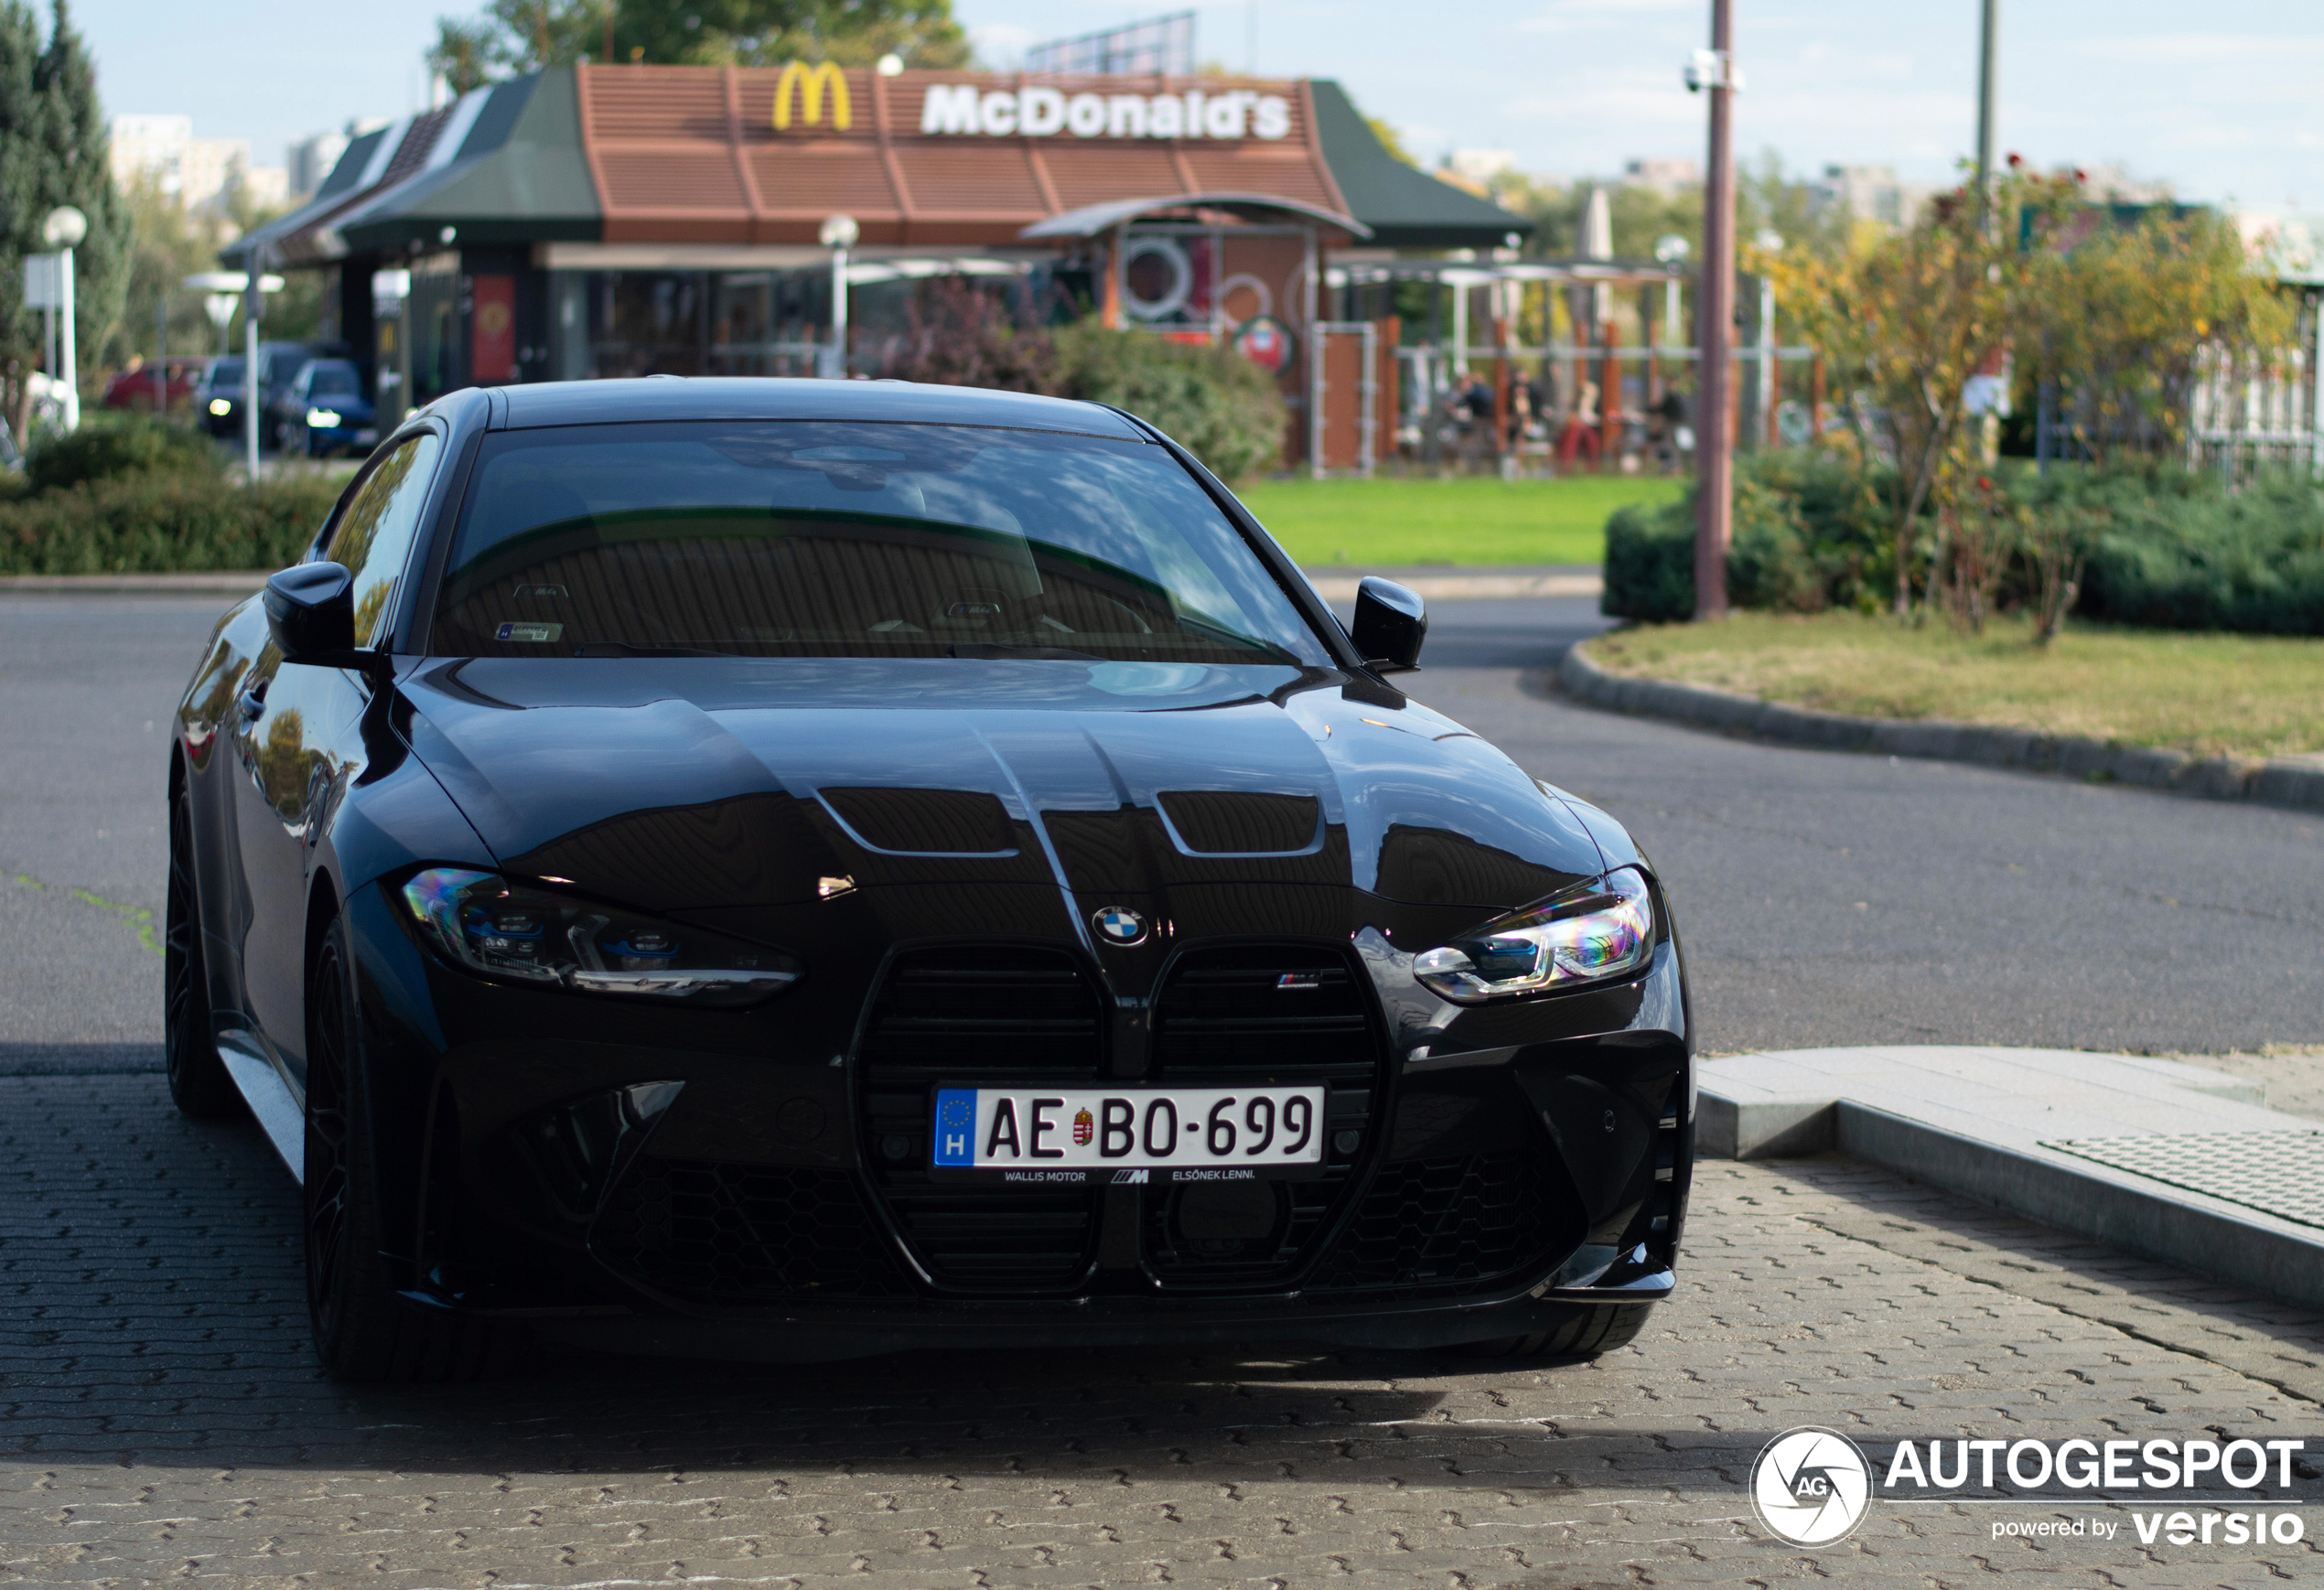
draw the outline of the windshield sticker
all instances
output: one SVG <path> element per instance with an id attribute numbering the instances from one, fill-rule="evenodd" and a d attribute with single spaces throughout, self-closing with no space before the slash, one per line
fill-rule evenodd
<path id="1" fill-rule="evenodd" d="M 495 637 L 497 640 L 522 642 L 553 642 L 560 639 L 564 625 L 554 622 L 537 622 L 508 621 L 499 625 Z"/>

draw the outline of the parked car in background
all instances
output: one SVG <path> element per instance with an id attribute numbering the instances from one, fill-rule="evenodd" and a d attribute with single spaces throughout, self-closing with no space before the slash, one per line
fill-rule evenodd
<path id="1" fill-rule="evenodd" d="M 280 439 L 264 422 L 300 369 L 311 359 L 344 352 L 344 344 L 317 346 L 298 340 L 261 343 L 259 373 L 262 446 L 274 446 Z M 220 357 L 214 363 L 201 395 L 202 421 L 213 435 L 224 437 L 239 437 L 242 432 L 242 406 L 245 390 L 245 357 L 238 353 Z"/>
<path id="2" fill-rule="evenodd" d="M 244 387 L 245 359 L 242 355 L 221 356 L 212 361 L 197 393 L 198 419 L 199 424 L 214 436 L 225 437 L 238 433 L 241 427 L 241 406 Z"/>
<path id="3" fill-rule="evenodd" d="M 360 370 L 350 360 L 318 358 L 302 365 L 270 414 L 275 446 L 285 452 L 302 446 L 310 457 L 321 457 L 341 451 L 368 452 L 377 440 L 374 403 L 364 394 Z"/>
<path id="4" fill-rule="evenodd" d="M 203 392 L 210 366 L 215 362 L 215 356 L 200 355 L 169 356 L 162 361 L 166 409 L 178 412 L 194 404 Z M 134 358 L 130 366 L 109 379 L 101 404 L 106 409 L 153 412 L 156 407 L 156 372 L 153 365 Z"/>

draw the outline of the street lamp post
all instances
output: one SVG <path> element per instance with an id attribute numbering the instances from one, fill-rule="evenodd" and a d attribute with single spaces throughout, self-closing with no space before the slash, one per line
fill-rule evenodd
<path id="1" fill-rule="evenodd" d="M 58 317 L 59 324 L 62 427 L 68 433 L 77 429 L 81 414 L 77 374 L 77 346 L 75 319 L 74 250 L 87 234 L 87 217 L 77 208 L 63 205 L 48 212 L 42 231 L 47 245 L 58 251 L 59 268 Z"/>
<path id="2" fill-rule="evenodd" d="M 227 345 L 226 333 L 238 300 L 250 310 L 246 324 L 247 353 L 244 374 L 245 434 L 249 478 L 253 485 L 258 479 L 258 433 L 256 421 L 258 385 L 257 308 L 264 294 L 281 291 L 285 282 L 280 275 L 262 273 L 259 249 L 253 244 L 249 273 L 220 272 L 199 273 L 182 279 L 185 289 L 206 293 L 205 310 L 210 319 L 220 328 L 221 354 Z"/>
<path id="3" fill-rule="evenodd" d="M 826 377 L 845 380 L 848 323 L 848 299 L 846 275 L 849 251 L 858 240 L 860 229 L 854 217 L 843 213 L 830 216 L 820 228 L 819 239 L 823 245 L 833 251 L 833 276 L 832 347 L 827 356 Z"/>
<path id="4" fill-rule="evenodd" d="M 246 478 L 253 488 L 260 480 L 260 417 L 259 323 L 263 314 L 263 289 L 264 245 L 253 241 L 249 249 L 247 281 L 244 296 L 246 360 L 244 371 Z"/>

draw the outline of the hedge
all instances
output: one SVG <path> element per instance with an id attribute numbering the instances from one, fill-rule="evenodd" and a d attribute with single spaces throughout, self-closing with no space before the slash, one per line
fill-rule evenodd
<path id="1" fill-rule="evenodd" d="M 2324 635 L 2324 490 L 2305 476 L 2266 476 L 2233 493 L 2217 477 L 2173 469 L 2095 472 L 2060 467 L 2043 478 L 2029 468 L 2011 468 L 1997 478 L 2007 493 L 2039 512 L 2103 508 L 2104 524 L 2083 576 L 2077 615 L 2122 624 L 2197 630 Z M 1731 606 L 1770 610 L 1883 609 L 1893 593 L 1895 555 L 1876 479 L 1867 479 L 1843 459 L 1812 453 L 1770 451 L 1739 460 L 1727 581 Z M 1603 613 L 1650 623 L 1684 620 L 1694 612 L 1694 495 L 1661 508 L 1625 507 L 1608 521 Z M 2024 599 L 2028 578 L 2019 567 L 2003 584 L 2004 607 Z M 1921 535 L 1922 561 L 1933 544 L 1932 523 Z"/>
<path id="2" fill-rule="evenodd" d="M 312 541 L 344 485 L 344 479 L 307 474 L 250 488 L 228 484 L 212 470 L 180 473 L 133 473 L 0 503 L 0 574 L 60 575 L 274 569 L 294 562 Z"/>

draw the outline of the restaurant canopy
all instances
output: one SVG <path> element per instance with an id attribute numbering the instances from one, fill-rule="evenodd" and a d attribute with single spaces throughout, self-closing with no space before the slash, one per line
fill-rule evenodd
<path id="1" fill-rule="evenodd" d="M 554 68 L 487 87 L 355 140 L 310 203 L 227 247 L 221 257 L 242 265 L 255 242 L 277 263 L 315 266 L 361 254 L 384 262 L 443 248 L 566 242 L 813 246 L 822 220 L 837 212 L 855 216 L 866 249 L 948 251 L 1016 247 L 1057 233 L 1061 218 L 1133 200 L 1138 211 L 1224 195 L 1305 215 L 1376 248 L 1483 250 L 1509 245 L 1531 231 L 1532 222 L 1404 164 L 1387 151 L 1336 82 L 1212 77 L 1052 79 L 922 70 L 897 74 L 795 66 L 781 69 L 640 66 Z"/>

